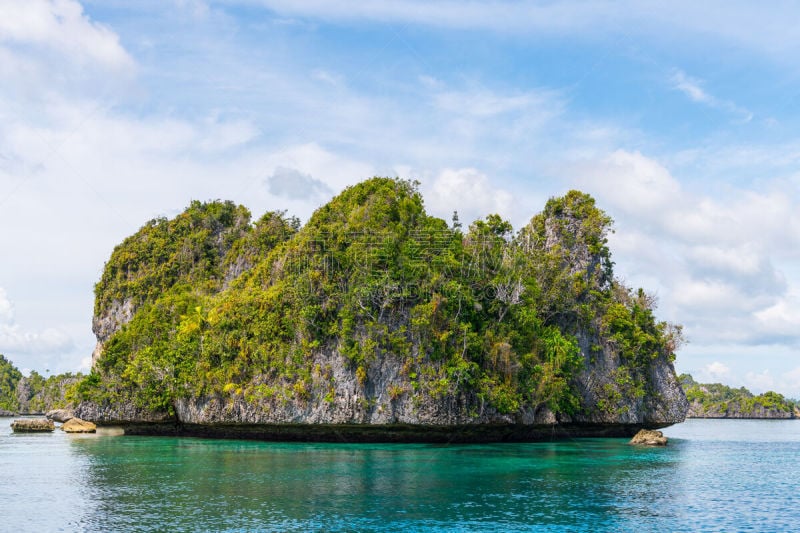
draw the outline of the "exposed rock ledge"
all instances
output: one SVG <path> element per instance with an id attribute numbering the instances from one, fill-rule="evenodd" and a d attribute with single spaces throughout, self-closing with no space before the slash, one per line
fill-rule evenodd
<path id="1" fill-rule="evenodd" d="M 64 423 L 74 418 L 74 414 L 71 409 L 53 409 L 55 410 L 48 411 L 45 416 L 49 419 L 60 423 Z"/>
<path id="2" fill-rule="evenodd" d="M 63 424 L 61 428 L 65 433 L 96 433 L 96 426 L 94 423 L 82 420 L 78 418 L 72 417 Z"/>
<path id="3" fill-rule="evenodd" d="M 732 402 L 723 409 L 714 407 L 710 408 L 704 408 L 700 402 L 694 401 L 689 404 L 689 410 L 687 411 L 686 418 L 739 419 L 793 419 L 800 418 L 800 413 L 796 407 L 793 411 L 788 411 L 776 409 L 768 409 L 758 405 L 754 406 L 746 411 L 741 409 L 737 403 Z"/>
<path id="4" fill-rule="evenodd" d="M 19 419 L 13 421 L 11 424 L 12 431 L 17 433 L 40 432 L 54 432 L 55 426 L 52 420 L 44 419 Z"/>
<path id="5" fill-rule="evenodd" d="M 672 421 L 663 424 L 558 422 L 551 412 L 545 411 L 524 421 L 514 421 L 509 417 L 485 418 L 480 424 L 451 418 L 448 423 L 400 422 L 365 423 L 350 420 L 334 423 L 324 421 L 287 423 L 276 420 L 244 421 L 250 418 L 240 411 L 235 417 L 214 400 L 201 405 L 183 404 L 177 407 L 178 416 L 171 416 L 165 413 L 155 414 L 137 409 L 129 405 L 119 409 L 99 406 L 86 402 L 82 403 L 76 411 L 77 416 L 94 421 L 99 426 L 122 426 L 128 435 L 188 436 L 286 441 L 360 442 L 437 442 L 442 443 L 539 441 L 583 437 L 631 437 L 644 427 L 664 427 L 671 425 Z M 232 423 L 231 417 L 241 420 Z"/>
<path id="6" fill-rule="evenodd" d="M 402 424 L 371 425 L 355 424 L 194 424 L 169 423 L 133 423 L 124 425 L 125 435 L 189 436 L 198 437 L 263 440 L 272 441 L 348 442 L 443 443 L 533 442 L 588 437 L 631 437 L 642 427 L 627 425 L 587 425 L 577 424 L 555 425 L 528 425 L 514 424 L 437 426 Z"/>
<path id="7" fill-rule="evenodd" d="M 657 431 L 642 429 L 631 439 L 630 444 L 634 445 L 655 446 L 665 446 L 668 440 L 661 431 Z"/>

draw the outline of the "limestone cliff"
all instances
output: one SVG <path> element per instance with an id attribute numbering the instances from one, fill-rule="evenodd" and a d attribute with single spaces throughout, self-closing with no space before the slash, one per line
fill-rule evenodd
<path id="1" fill-rule="evenodd" d="M 657 428 L 683 421 L 688 406 L 672 365 L 681 330 L 653 319 L 653 300 L 643 291 L 633 292 L 615 280 L 605 238 L 611 221 L 588 196 L 574 191 L 551 202 L 514 236 L 510 225 L 495 214 L 472 224 L 466 233 L 426 214 L 414 183 L 376 178 L 349 189 L 317 211 L 304 228 L 276 211 L 250 225 L 247 211 L 230 203 L 194 204 L 175 220 L 151 222 L 115 250 L 96 289 L 94 328 L 99 342 L 92 374 L 79 386 L 78 417 L 100 423 L 131 423 L 142 431 L 290 438 L 332 438 L 346 434 L 368 439 L 448 440 L 461 435 L 464 440 L 530 439 L 550 435 L 629 435 L 642 427 Z"/>
<path id="2" fill-rule="evenodd" d="M 46 378 L 34 371 L 25 377 L 15 366 L 0 353 L 0 416 L 11 416 L 15 414 L 42 414 L 54 408 L 64 407 L 67 403 L 66 394 L 69 389 L 82 379 L 82 375 L 69 373 L 50 376 Z"/>
<path id="3" fill-rule="evenodd" d="M 688 418 L 720 418 L 743 419 L 792 419 L 800 417 L 800 409 L 796 403 L 773 391 L 755 395 L 745 388 L 734 388 L 718 383 L 705 384 L 697 383 L 689 374 L 681 374 L 679 380 L 689 401 Z"/>

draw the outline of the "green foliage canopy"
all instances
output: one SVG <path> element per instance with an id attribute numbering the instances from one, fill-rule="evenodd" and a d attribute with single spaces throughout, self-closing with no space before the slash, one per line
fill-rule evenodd
<path id="1" fill-rule="evenodd" d="M 494 214 L 470 224 L 468 231 L 426 214 L 417 183 L 398 179 L 374 178 L 348 188 L 314 214 L 304 227 L 281 212 L 270 212 L 251 225 L 249 211 L 229 202 L 193 203 L 175 220 L 154 219 L 115 249 L 96 288 L 96 314 L 101 317 L 125 299 L 135 304 L 134 318 L 110 337 L 92 374 L 77 388 L 76 397 L 101 403 L 128 400 L 145 409 L 170 412 L 176 398 L 218 396 L 262 400 L 303 401 L 319 393 L 332 402 L 336 386 L 326 369 L 314 366 L 315 353 L 342 353 L 358 382 L 366 387 L 370 368 L 380 357 L 398 357 L 407 386 L 395 386 L 390 395 L 465 398 L 477 409 L 487 405 L 505 414 L 545 406 L 557 413 L 574 413 L 584 408 L 574 384 L 588 363 L 575 336 L 580 328 L 596 331 L 620 350 L 630 381 L 643 390 L 647 366 L 660 355 L 670 356 L 677 343 L 671 329 L 653 318 L 653 303 L 643 292 L 636 294 L 615 282 L 606 238 L 611 222 L 588 195 L 574 191 L 548 202 L 545 209 L 515 235 L 511 224 Z"/>

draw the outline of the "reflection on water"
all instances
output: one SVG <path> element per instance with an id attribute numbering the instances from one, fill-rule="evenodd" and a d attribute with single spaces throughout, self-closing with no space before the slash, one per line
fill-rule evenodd
<path id="1" fill-rule="evenodd" d="M 8 478 L 0 490 L 0 501 L 13 502 L 4 515 L 21 530 L 111 530 L 414 531 L 590 531 L 665 530 L 669 531 L 764 530 L 790 530 L 798 517 L 796 493 L 800 479 L 796 459 L 800 450 L 800 421 L 760 427 L 727 420 L 727 426 L 714 425 L 719 421 L 693 421 L 666 431 L 673 438 L 667 449 L 634 448 L 621 439 L 588 439 L 552 443 L 442 446 L 414 445 L 291 444 L 146 437 L 74 437 L 61 434 L 21 436 L 0 433 L 0 475 Z M 741 433 L 760 428 L 770 427 L 771 442 L 763 440 L 763 430 L 746 442 Z"/>

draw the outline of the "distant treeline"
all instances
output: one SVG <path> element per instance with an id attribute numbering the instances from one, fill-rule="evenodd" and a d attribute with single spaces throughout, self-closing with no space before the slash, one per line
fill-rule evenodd
<path id="1" fill-rule="evenodd" d="M 734 388 L 719 383 L 705 384 L 698 383 L 688 374 L 682 374 L 679 379 L 690 404 L 689 417 L 704 418 L 795 418 L 797 410 L 800 406 L 796 400 L 786 398 L 777 392 L 769 391 L 759 395 L 755 395 L 744 387 Z"/>
<path id="2" fill-rule="evenodd" d="M 82 374 L 67 373 L 50 376 L 46 378 L 35 371 L 31 371 L 30 375 L 26 377 L 8 360 L 0 353 L 0 411 L 25 414 L 42 413 L 52 409 L 64 407 L 70 403 L 68 399 L 70 390 L 75 384 L 83 378 Z"/>

